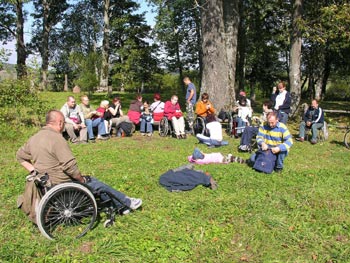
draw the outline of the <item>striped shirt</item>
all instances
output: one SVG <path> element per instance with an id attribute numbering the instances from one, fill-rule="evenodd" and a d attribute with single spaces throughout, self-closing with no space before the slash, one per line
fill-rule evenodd
<path id="1" fill-rule="evenodd" d="M 289 150 L 293 143 L 292 137 L 288 129 L 285 124 L 278 122 L 277 121 L 276 127 L 272 128 L 266 123 L 263 125 L 259 127 L 258 135 L 257 135 L 256 139 L 259 146 L 264 142 L 269 146 L 269 148 L 275 147 L 277 146 L 279 147 L 281 151 L 289 151 Z"/>

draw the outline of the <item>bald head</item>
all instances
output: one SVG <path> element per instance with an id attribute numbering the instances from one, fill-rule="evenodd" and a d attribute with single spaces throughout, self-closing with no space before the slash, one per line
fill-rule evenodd
<path id="1" fill-rule="evenodd" d="M 61 111 L 57 110 L 50 110 L 46 115 L 46 126 L 48 126 L 54 129 L 59 132 L 62 132 L 64 128 L 64 116 Z"/>

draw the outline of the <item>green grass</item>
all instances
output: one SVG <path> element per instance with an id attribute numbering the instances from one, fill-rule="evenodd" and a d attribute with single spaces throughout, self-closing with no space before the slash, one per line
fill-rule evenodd
<path id="1" fill-rule="evenodd" d="M 151 138 L 140 136 L 138 132 L 131 138 L 114 138 L 94 144 L 71 146 L 82 172 L 94 176 L 131 196 L 142 198 L 144 203 L 141 211 L 116 218 L 116 224 L 110 228 L 103 228 L 103 220 L 83 238 L 75 240 L 69 237 L 60 241 L 50 241 L 41 236 L 39 230 L 27 220 L 24 214 L 16 208 L 16 198 L 23 190 L 26 173 L 16 161 L 15 152 L 37 129 L 28 129 L 14 141 L 2 141 L 0 185 L 0 196 L 3 203 L 0 209 L 0 262 L 221 262 L 350 262 L 350 207 L 350 179 L 349 150 L 342 145 L 344 131 L 332 127 L 329 141 L 315 145 L 295 142 L 285 162 L 285 168 L 282 174 L 261 174 L 244 165 L 237 164 L 196 166 L 196 168 L 209 172 L 218 182 L 219 188 L 215 191 L 200 186 L 191 191 L 178 193 L 169 193 L 158 184 L 159 176 L 168 170 L 187 163 L 186 158 L 197 147 L 206 152 L 237 153 L 238 140 L 227 138 L 229 146 L 211 150 L 199 144 L 193 136 L 185 140 L 159 137 L 157 133 Z M 59 108 L 64 102 L 67 93 L 44 93 L 43 97 L 55 108 Z M 93 97 L 95 107 L 105 94 L 100 94 Z M 296 135 L 297 123 L 290 125 L 291 132 Z M 246 158 L 250 154 L 238 154 Z M 125 99 L 133 97 L 126 94 Z"/>

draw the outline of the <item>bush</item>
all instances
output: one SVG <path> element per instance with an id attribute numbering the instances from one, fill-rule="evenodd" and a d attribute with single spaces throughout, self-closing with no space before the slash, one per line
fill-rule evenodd
<path id="1" fill-rule="evenodd" d="M 333 80 L 327 90 L 325 99 L 329 101 L 331 100 L 344 101 L 348 101 L 350 98 L 350 80 L 346 79 L 336 79 L 338 80 Z"/>
<path id="2" fill-rule="evenodd" d="M 41 124 L 48 108 L 38 97 L 37 92 L 33 89 L 31 89 L 29 81 L 15 80 L 0 82 L 0 121 L 3 125 L 0 126 L 0 131 L 2 138 L 9 138 L 9 129 L 13 128 L 16 131 L 20 131 L 19 126 L 23 127 L 28 126 L 37 126 Z"/>

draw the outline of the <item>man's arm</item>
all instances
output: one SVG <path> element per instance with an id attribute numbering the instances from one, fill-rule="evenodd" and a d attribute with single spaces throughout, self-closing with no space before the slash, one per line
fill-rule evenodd
<path id="1" fill-rule="evenodd" d="M 189 97 L 187 99 L 187 103 L 190 103 L 191 100 L 194 95 L 194 90 L 193 87 L 190 91 Z"/>

